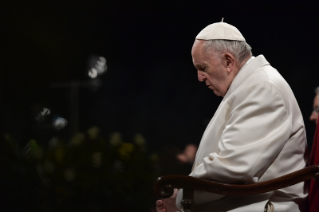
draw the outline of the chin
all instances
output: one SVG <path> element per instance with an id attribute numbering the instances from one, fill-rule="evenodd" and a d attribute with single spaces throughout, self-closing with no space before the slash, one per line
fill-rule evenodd
<path id="1" fill-rule="evenodd" d="M 214 94 L 217 96 L 224 96 L 219 92 L 214 90 Z"/>

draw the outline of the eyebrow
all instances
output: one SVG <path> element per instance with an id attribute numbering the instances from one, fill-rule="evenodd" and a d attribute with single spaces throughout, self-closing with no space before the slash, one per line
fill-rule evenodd
<path id="1" fill-rule="evenodd" d="M 203 64 L 196 64 L 195 67 L 199 69 L 201 69 L 207 65 Z"/>

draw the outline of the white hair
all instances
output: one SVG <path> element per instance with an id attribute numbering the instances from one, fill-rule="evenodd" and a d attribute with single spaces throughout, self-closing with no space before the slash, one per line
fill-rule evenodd
<path id="1" fill-rule="evenodd" d="M 244 41 L 223 40 L 222 40 L 208 40 L 204 43 L 206 52 L 210 51 L 211 50 L 214 52 L 220 53 L 224 53 L 228 52 L 230 53 L 240 62 L 244 61 L 247 57 L 251 57 L 252 55 L 251 46 Z"/>
<path id="2" fill-rule="evenodd" d="M 315 88 L 315 91 L 316 95 L 319 94 L 319 86 Z"/>

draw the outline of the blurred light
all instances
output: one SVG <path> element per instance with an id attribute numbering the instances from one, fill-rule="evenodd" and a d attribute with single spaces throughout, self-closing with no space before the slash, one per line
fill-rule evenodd
<path id="1" fill-rule="evenodd" d="M 103 74 L 107 69 L 106 60 L 104 57 L 99 57 L 97 61 L 95 66 L 99 75 Z"/>
<path id="2" fill-rule="evenodd" d="M 49 115 L 50 114 L 50 110 L 47 108 L 43 108 L 42 112 L 41 110 L 41 114 L 42 116 Z"/>
<path id="3" fill-rule="evenodd" d="M 93 79 L 97 77 L 98 75 L 102 75 L 107 69 L 106 60 L 104 57 L 100 56 L 92 56 L 89 61 L 89 67 L 88 76 Z"/>
<path id="4" fill-rule="evenodd" d="M 55 118 L 53 122 L 53 126 L 58 130 L 60 130 L 64 128 L 68 123 L 67 120 L 61 117 L 56 117 L 58 118 Z"/>
<path id="5" fill-rule="evenodd" d="M 70 143 L 68 144 L 72 147 L 79 146 L 80 144 L 84 142 L 85 138 L 85 135 L 82 133 L 76 133 L 71 139 Z"/>
<path id="6" fill-rule="evenodd" d="M 91 68 L 88 73 L 88 76 L 93 79 L 97 77 L 98 73 L 96 69 L 95 68 Z"/>
<path id="7" fill-rule="evenodd" d="M 136 145 L 137 144 L 139 146 L 144 146 L 146 143 L 146 141 L 144 137 L 140 134 L 136 134 L 134 137 L 134 141 Z"/>
<path id="8" fill-rule="evenodd" d="M 45 120 L 43 119 L 51 113 L 50 109 L 46 108 L 43 108 L 42 111 L 37 114 L 35 118 L 36 121 L 40 121 Z"/>
<path id="9" fill-rule="evenodd" d="M 112 133 L 109 143 L 113 146 L 119 146 L 122 142 L 121 134 L 117 132 L 113 132 L 115 133 Z"/>
<path id="10" fill-rule="evenodd" d="M 99 134 L 100 131 L 98 127 L 94 126 L 92 126 L 88 131 L 87 129 L 87 133 L 90 139 L 93 140 L 97 138 Z"/>

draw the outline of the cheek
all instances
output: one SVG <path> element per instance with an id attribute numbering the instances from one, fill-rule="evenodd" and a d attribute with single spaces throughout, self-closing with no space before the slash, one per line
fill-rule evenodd
<path id="1" fill-rule="evenodd" d="M 210 75 L 210 81 L 214 83 L 215 84 L 222 84 L 226 81 L 227 77 L 224 73 L 225 72 L 220 71 L 218 71 Z"/>

